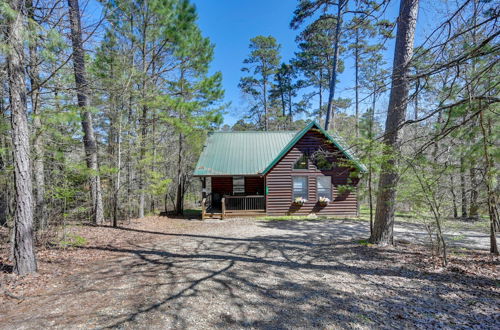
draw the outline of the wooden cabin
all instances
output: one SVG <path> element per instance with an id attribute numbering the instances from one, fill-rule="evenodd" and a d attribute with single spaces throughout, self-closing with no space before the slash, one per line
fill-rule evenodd
<path id="1" fill-rule="evenodd" d="M 202 218 L 220 218 L 238 216 L 279 215 L 307 215 L 314 213 L 318 215 L 349 216 L 358 215 L 357 186 L 360 176 L 366 169 L 339 139 L 326 132 L 314 121 L 299 131 L 258 131 L 216 132 L 209 134 L 193 175 L 202 179 Z"/>

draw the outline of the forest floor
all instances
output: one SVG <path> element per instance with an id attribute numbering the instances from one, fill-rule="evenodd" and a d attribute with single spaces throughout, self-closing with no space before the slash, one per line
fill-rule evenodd
<path id="1" fill-rule="evenodd" d="M 5 247 L 0 257 L 3 267 L 1 275 L 2 293 L 0 297 L 0 329 L 29 328 L 236 328 L 243 327 L 266 328 L 373 328 L 446 327 L 461 328 L 476 327 L 496 329 L 500 328 L 500 309 L 499 260 L 482 251 L 450 247 L 450 264 L 444 269 L 420 242 L 409 235 L 395 247 L 383 248 L 366 244 L 366 223 L 341 220 L 311 221 L 257 221 L 249 219 L 237 219 L 201 221 L 197 220 L 149 217 L 122 224 L 119 228 L 82 226 L 66 227 L 66 238 L 61 245 L 38 249 L 39 273 L 21 278 L 10 274 Z"/>

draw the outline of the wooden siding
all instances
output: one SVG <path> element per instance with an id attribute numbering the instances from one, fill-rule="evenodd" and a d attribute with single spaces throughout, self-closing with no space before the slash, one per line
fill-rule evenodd
<path id="1" fill-rule="evenodd" d="M 212 177 L 211 180 L 211 188 L 212 194 L 218 194 L 222 197 L 224 195 L 231 195 L 233 191 L 233 181 L 232 177 Z"/>
<path id="2" fill-rule="evenodd" d="M 211 189 L 212 193 L 216 193 L 221 195 L 233 195 L 233 178 L 230 176 L 223 177 L 211 177 Z M 264 195 L 264 177 L 245 177 L 245 195 Z"/>
<path id="3" fill-rule="evenodd" d="M 268 194 L 266 204 L 267 214 L 272 215 L 306 215 L 310 213 L 315 213 L 319 215 L 357 215 L 357 203 L 356 190 L 340 195 L 337 186 L 342 185 L 347 185 L 350 172 L 354 169 L 340 168 L 334 168 L 331 170 L 320 170 L 309 160 L 307 170 L 294 170 L 292 165 L 305 153 L 310 154 L 321 147 L 326 150 L 334 152 L 339 151 L 334 145 L 327 143 L 325 137 L 319 132 L 313 129 L 303 136 L 297 143 L 269 172 L 266 176 L 266 184 L 268 188 Z M 292 176 L 308 176 L 308 201 L 300 207 L 292 203 Z M 317 198 L 316 179 L 317 176 L 331 176 L 332 184 L 333 201 L 326 206 L 322 207 L 318 204 Z"/>
<path id="4" fill-rule="evenodd" d="M 262 177 L 245 177 L 245 194 L 248 195 L 264 195 L 264 178 Z"/>

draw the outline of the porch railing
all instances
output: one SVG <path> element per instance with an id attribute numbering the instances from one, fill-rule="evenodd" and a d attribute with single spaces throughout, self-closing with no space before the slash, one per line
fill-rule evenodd
<path id="1" fill-rule="evenodd" d="M 224 201 L 223 205 L 227 213 L 238 211 L 265 211 L 265 196 L 261 195 L 234 196 L 224 195 Z"/>
<path id="2" fill-rule="evenodd" d="M 209 194 L 202 199 L 202 219 L 219 215 L 223 220 L 225 216 L 234 215 L 255 215 L 265 213 L 265 196 L 261 195 L 235 196 L 224 195 L 219 201 L 218 203 L 215 203 L 213 196 Z"/>

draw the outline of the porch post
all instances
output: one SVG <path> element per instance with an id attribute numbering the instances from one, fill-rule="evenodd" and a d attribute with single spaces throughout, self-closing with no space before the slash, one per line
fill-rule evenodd
<path id="1" fill-rule="evenodd" d="M 202 200 L 204 197 L 205 199 L 207 195 L 206 188 L 206 177 L 202 177 Z"/>

